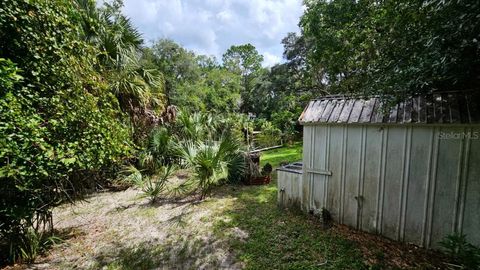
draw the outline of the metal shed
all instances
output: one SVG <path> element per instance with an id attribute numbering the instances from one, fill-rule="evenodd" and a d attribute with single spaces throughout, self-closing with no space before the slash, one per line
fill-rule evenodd
<path id="1" fill-rule="evenodd" d="M 389 238 L 428 247 L 436 247 L 445 236 L 455 232 L 465 233 L 471 243 L 480 246 L 480 100 L 478 93 L 436 93 L 426 97 L 412 97 L 386 110 L 379 97 L 368 98 L 337 96 L 329 96 L 311 101 L 298 120 L 304 127 L 302 189 L 299 199 L 305 211 L 327 209 L 335 221 L 365 231 L 381 234 Z"/>

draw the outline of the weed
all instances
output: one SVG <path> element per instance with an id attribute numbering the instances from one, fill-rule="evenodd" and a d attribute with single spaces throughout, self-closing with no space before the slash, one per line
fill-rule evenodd
<path id="1" fill-rule="evenodd" d="M 466 235 L 458 233 L 454 233 L 444 238 L 439 244 L 445 249 L 447 254 L 453 258 L 460 264 L 467 269 L 480 269 L 480 248 L 476 247 L 466 241 Z"/>
<path id="2" fill-rule="evenodd" d="M 130 166 L 125 167 L 121 174 L 121 181 L 132 184 L 136 186 L 141 189 L 143 193 L 141 197 L 148 197 L 152 204 L 165 192 L 167 185 L 169 177 L 173 174 L 174 170 L 174 166 L 170 165 L 165 166 L 161 168 L 157 174 L 153 175 L 145 175 L 139 170 L 135 166 L 130 165 Z"/>
<path id="3" fill-rule="evenodd" d="M 18 258 L 13 258 L 16 260 L 27 263 L 33 263 L 37 257 L 45 252 L 52 244 L 58 243 L 62 241 L 59 237 L 55 236 L 46 236 L 44 233 L 35 231 L 33 228 L 28 228 L 23 236 L 20 240 L 20 245 L 18 245 L 19 250 L 18 254 Z M 11 252 L 12 255 L 16 252 Z"/>

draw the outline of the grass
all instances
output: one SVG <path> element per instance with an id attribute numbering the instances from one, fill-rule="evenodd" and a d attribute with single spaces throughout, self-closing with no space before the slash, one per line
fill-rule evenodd
<path id="1" fill-rule="evenodd" d="M 321 227 L 319 222 L 310 218 L 299 212 L 290 212 L 279 209 L 276 205 L 277 186 L 273 185 L 254 187 L 246 187 L 234 192 L 233 196 L 238 198 L 234 206 L 221 214 L 226 218 L 217 221 L 214 226 L 214 234 L 221 238 L 229 237 L 230 247 L 237 252 L 237 258 L 241 260 L 246 269 L 365 269 L 364 261 L 360 250 L 355 243 L 333 234 Z M 239 239 L 230 233 L 233 229 L 238 230 L 249 236 L 245 239 Z"/>
<path id="2" fill-rule="evenodd" d="M 280 148 L 275 149 L 263 152 L 262 152 L 260 161 L 262 166 L 267 163 L 270 163 L 274 167 L 278 167 L 281 163 L 286 162 L 290 163 L 291 162 L 300 161 L 302 158 L 302 144 L 303 143 L 299 142 L 294 143 L 294 144 Z"/>

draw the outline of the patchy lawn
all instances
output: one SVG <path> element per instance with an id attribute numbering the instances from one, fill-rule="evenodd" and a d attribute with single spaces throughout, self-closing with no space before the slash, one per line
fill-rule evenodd
<path id="1" fill-rule="evenodd" d="M 276 186 L 271 185 L 258 187 L 249 187 L 233 192 L 238 199 L 236 204 L 222 214 L 227 218 L 216 222 L 214 227 L 216 235 L 221 238 L 225 238 L 233 227 L 245 233 L 247 237 L 240 239 L 231 238 L 229 242 L 232 249 L 237 252 L 237 259 L 244 264 L 246 269 L 316 269 L 320 267 L 324 269 L 365 269 L 364 260 L 361 253 L 354 243 L 322 229 L 319 223 L 312 220 L 300 213 L 284 211 L 276 207 Z"/>
<path id="2" fill-rule="evenodd" d="M 50 253 L 38 259 L 36 264 L 19 268 L 42 269 L 390 269 L 395 268 L 414 269 L 445 269 L 444 258 L 440 254 L 387 240 L 381 237 L 351 230 L 344 226 L 325 227 L 316 218 L 294 210 L 286 211 L 276 207 L 277 188 L 274 174 L 274 183 L 266 186 L 224 186 L 216 189 L 213 196 L 201 202 L 188 198 L 180 200 L 165 200 L 152 205 L 145 199 L 140 199 L 138 190 L 131 189 L 119 192 L 108 192 L 95 194 L 83 202 L 56 208 L 54 215 L 56 230 L 66 241 L 53 247 Z M 301 145 L 268 151 L 262 157 L 263 161 L 276 165 L 284 160 L 290 162 L 300 160 Z"/>
<path id="3" fill-rule="evenodd" d="M 326 229 L 313 217 L 294 211 L 284 211 L 276 207 L 276 186 L 272 184 L 265 186 L 225 186 L 217 189 L 214 196 L 201 202 L 185 200 L 177 201 L 164 201 L 151 206 L 146 200 L 137 198 L 138 192 L 132 189 L 120 192 L 109 192 L 98 194 L 74 206 L 65 206 L 55 210 L 56 229 L 65 239 L 64 243 L 56 245 L 47 256 L 39 259 L 30 269 L 356 269 L 408 268 L 441 269 L 441 257 L 423 250 L 389 241 L 380 237 L 354 231 L 342 226 L 336 226 Z"/>
<path id="4" fill-rule="evenodd" d="M 299 213 L 283 211 L 276 207 L 276 188 L 273 184 L 266 186 L 228 186 L 218 189 L 215 196 L 199 203 L 192 201 L 173 201 L 150 205 L 144 200 L 137 199 L 137 191 L 131 189 L 113 193 L 109 192 L 95 195 L 86 202 L 60 208 L 55 211 L 56 227 L 59 233 L 65 238 L 65 242 L 54 247 L 48 256 L 39 259 L 32 269 L 169 269 L 313 269 L 322 265 L 327 269 L 361 269 L 366 268 L 360 250 L 356 248 L 354 243 L 323 230 L 319 224 Z"/>
<path id="5" fill-rule="evenodd" d="M 278 167 L 281 163 L 286 162 L 293 162 L 302 160 L 302 144 L 303 143 L 299 142 L 294 143 L 294 144 L 280 148 L 275 149 L 267 151 L 261 153 L 261 157 L 260 161 L 262 166 L 268 162 L 274 167 Z"/>

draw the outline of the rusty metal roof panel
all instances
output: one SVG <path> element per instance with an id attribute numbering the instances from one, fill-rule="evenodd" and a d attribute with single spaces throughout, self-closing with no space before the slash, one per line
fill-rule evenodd
<path id="1" fill-rule="evenodd" d="M 358 123 L 364 106 L 364 100 L 362 99 L 357 99 L 354 104 L 348 120 L 348 123 Z"/>
<path id="2" fill-rule="evenodd" d="M 305 109 L 299 119 L 300 123 L 374 123 L 405 124 L 480 124 L 480 93 L 474 92 L 445 92 L 441 93 L 436 93 L 426 96 L 416 96 L 408 98 L 392 106 L 386 107 L 385 102 L 379 97 L 373 97 L 367 98 L 359 97 L 337 96 L 328 96 L 318 99 L 310 101 Z"/>
<path id="3" fill-rule="evenodd" d="M 323 113 L 324 112 L 328 102 L 330 101 L 326 99 L 327 100 L 321 100 L 320 103 L 317 108 L 317 112 L 314 117 L 313 121 L 316 122 L 320 121 Z"/>
<path id="4" fill-rule="evenodd" d="M 328 121 L 332 114 L 333 109 L 336 107 L 337 100 L 330 100 L 327 104 L 324 111 L 323 112 L 321 118 L 320 116 L 320 121 L 323 122 L 328 122 Z"/>
<path id="5" fill-rule="evenodd" d="M 372 117 L 374 113 L 375 107 L 377 101 L 375 98 L 371 98 L 367 100 L 366 100 L 361 114 L 359 120 L 360 123 L 368 123 L 372 121 Z"/>
<path id="6" fill-rule="evenodd" d="M 332 123 L 337 122 L 340 116 L 342 111 L 345 104 L 345 100 L 341 99 L 343 100 L 336 100 L 335 106 L 331 112 L 330 116 L 327 121 Z"/>
<path id="7" fill-rule="evenodd" d="M 354 104 L 356 100 L 354 99 L 348 99 L 350 100 L 346 100 L 339 117 L 338 118 L 337 122 L 339 123 L 343 123 L 348 122 L 348 120 L 352 111 Z"/>

